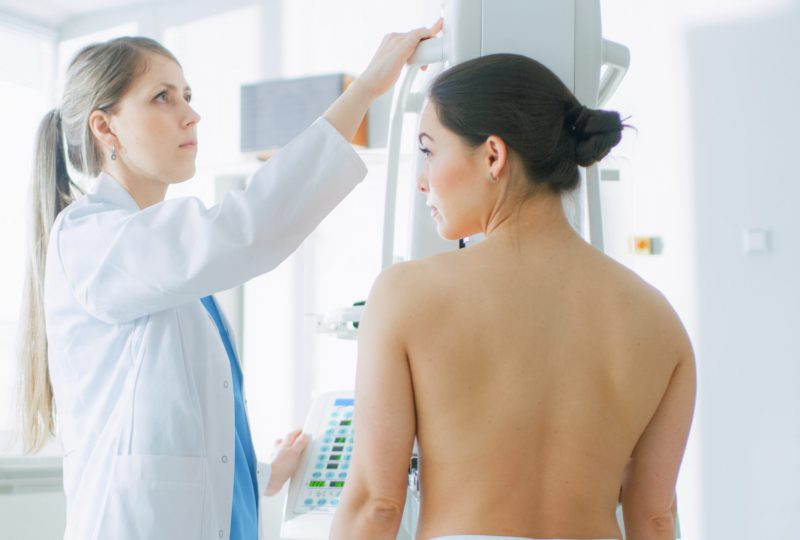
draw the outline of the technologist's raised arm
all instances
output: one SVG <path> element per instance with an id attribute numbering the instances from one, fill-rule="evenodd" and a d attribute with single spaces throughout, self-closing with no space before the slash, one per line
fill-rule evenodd
<path id="1" fill-rule="evenodd" d="M 440 18 L 432 27 L 420 28 L 404 34 L 390 34 L 385 37 L 362 75 L 351 84 L 343 94 L 323 115 L 348 141 L 352 139 L 365 113 L 374 99 L 389 90 L 398 78 L 403 67 L 415 51 L 420 41 L 435 36 L 442 28 L 443 22 Z"/>
<path id="2" fill-rule="evenodd" d="M 404 265 L 391 266 L 382 273 L 373 286 L 359 330 L 358 357 L 355 397 L 355 416 L 357 425 L 352 466 L 333 524 L 330 538 L 337 540 L 395 540 L 400 525 L 406 494 L 407 474 L 416 428 L 416 421 L 412 382 L 403 336 L 405 324 L 409 311 L 405 305 L 409 295 L 402 293 L 406 290 L 402 285 Z"/>
<path id="3" fill-rule="evenodd" d="M 441 28 L 441 20 L 432 27 L 386 37 L 365 71 L 325 113 L 325 117 L 294 139 L 256 172 L 245 190 L 229 192 L 221 203 L 207 209 L 196 197 L 170 199 L 136 212 L 102 201 L 65 210 L 54 223 L 51 239 L 54 266 L 62 271 L 75 298 L 93 316 L 108 323 L 121 324 L 238 285 L 277 266 L 294 251 L 314 228 L 355 186 L 366 173 L 365 167 L 348 143 L 373 99 L 390 88 L 422 39 L 435 35 Z"/>

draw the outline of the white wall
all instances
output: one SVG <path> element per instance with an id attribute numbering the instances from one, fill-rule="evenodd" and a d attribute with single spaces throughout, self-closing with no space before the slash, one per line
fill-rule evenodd
<path id="1" fill-rule="evenodd" d="M 800 505 L 800 395 L 796 390 L 800 376 L 798 345 L 792 340 L 800 308 L 795 275 L 800 264 L 800 244 L 790 237 L 798 227 L 794 203 L 800 196 L 800 186 L 793 180 L 799 114 L 793 100 L 800 94 L 800 76 L 794 67 L 800 44 L 800 5 L 796 2 L 746 0 L 724 1 L 644 2 L 633 0 L 603 0 L 605 35 L 629 45 L 632 55 L 630 73 L 609 106 L 629 115 L 638 132 L 628 132 L 616 154 L 630 168 L 622 211 L 627 234 L 661 235 L 665 253 L 651 258 L 619 254 L 619 258 L 661 289 L 675 306 L 692 336 L 698 363 L 698 401 L 695 422 L 679 484 L 679 506 L 685 539 L 798 538 L 796 519 Z M 769 228 L 771 252 L 760 255 L 744 255 L 742 235 L 745 228 Z"/>
<path id="2" fill-rule="evenodd" d="M 800 92 L 795 56 L 800 47 L 800 5 L 789 0 L 681 0 L 677 1 L 603 0 L 604 35 L 631 47 L 632 63 L 628 76 L 608 106 L 629 115 L 638 132 L 629 131 L 609 164 L 621 164 L 626 171 L 617 215 L 609 217 L 622 235 L 656 235 L 664 239 L 663 255 L 637 258 L 617 249 L 616 256 L 664 292 L 685 322 L 697 352 L 699 383 L 697 415 L 679 484 L 679 503 L 684 539 L 795 538 L 793 519 L 800 507 L 800 409 L 798 348 L 792 339 L 800 308 L 794 277 L 800 263 L 799 243 L 792 241 L 793 203 L 800 195 L 793 173 L 798 112 L 792 101 Z M 226 57 L 218 54 L 209 65 L 195 62 L 191 40 L 210 32 L 204 25 L 214 17 L 246 12 L 259 19 L 258 31 L 241 32 L 248 65 L 234 74 L 243 80 L 342 71 L 356 74 L 365 66 L 383 34 L 428 23 L 434 2 L 264 0 L 257 2 L 174 2 L 108 12 L 70 21 L 60 33 L 67 40 L 135 20 L 140 33 L 168 39 L 184 63 L 207 126 L 232 139 L 229 144 L 201 151 L 208 176 L 235 161 L 238 126 L 224 119 L 238 116 L 238 100 L 229 91 L 239 80 L 215 81 L 211 73 L 224 73 Z M 367 293 L 350 284 L 335 291 L 333 273 L 317 272 L 319 267 L 347 273 L 347 261 L 331 263 L 329 249 L 342 230 L 357 227 L 336 213 L 302 249 L 277 270 L 248 284 L 244 356 L 247 366 L 247 390 L 255 444 L 266 455 L 273 437 L 301 422 L 312 394 L 352 373 L 353 343 L 326 343 L 322 337 L 308 338 L 308 312 L 318 312 Z M 753 226 L 770 229 L 770 253 L 748 257 L 742 253 L 742 230 Z M 354 203 L 380 197 L 372 181 L 355 194 Z M 209 177 L 194 186 L 208 202 L 213 196 Z M 315 365 L 316 376 L 300 379 Z"/>

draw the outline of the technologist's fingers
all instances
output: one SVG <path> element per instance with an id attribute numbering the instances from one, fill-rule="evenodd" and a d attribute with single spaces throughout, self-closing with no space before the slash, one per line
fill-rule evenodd
<path id="1" fill-rule="evenodd" d="M 303 436 L 302 429 L 296 429 L 286 434 L 283 438 L 279 438 L 275 439 L 274 446 L 275 452 L 290 448 L 296 445 L 297 442 L 300 437 Z"/>
<path id="2" fill-rule="evenodd" d="M 309 441 L 309 437 L 303 433 L 298 433 L 297 437 L 294 440 L 292 446 L 297 450 L 301 452 L 305 449 Z"/>
<path id="3" fill-rule="evenodd" d="M 360 78 L 368 84 L 375 96 L 383 93 L 395 83 L 403 67 L 408 61 L 421 41 L 435 36 L 442 28 L 444 20 L 440 19 L 430 27 L 422 27 L 403 34 L 390 34 L 386 35 L 367 68 Z"/>
<path id="4" fill-rule="evenodd" d="M 432 38 L 442 30 L 443 26 L 443 19 L 439 18 L 432 26 L 425 28 L 421 28 L 415 31 L 417 40 L 414 44 L 414 52 L 421 41 Z M 421 65 L 420 68 L 422 71 L 426 71 L 428 67 L 427 65 Z M 410 56 L 406 61 L 407 63 L 410 58 Z"/>

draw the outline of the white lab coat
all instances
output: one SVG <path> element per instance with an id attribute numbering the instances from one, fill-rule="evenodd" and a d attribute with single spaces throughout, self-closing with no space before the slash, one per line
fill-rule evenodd
<path id="1" fill-rule="evenodd" d="M 322 117 L 256 172 L 245 191 L 229 193 L 221 203 L 208 209 L 196 198 L 171 199 L 141 210 L 125 189 L 107 173 L 99 176 L 91 191 L 61 212 L 54 223 L 48 248 L 45 281 L 45 306 L 50 372 L 56 403 L 57 421 L 64 450 L 64 485 L 67 501 L 66 540 L 229 539 L 234 465 L 234 414 L 230 364 L 217 329 L 201 304 L 200 297 L 236 286 L 279 265 L 366 174 L 365 166 L 347 141 Z M 263 495 L 270 470 L 259 463 L 259 490 Z"/>

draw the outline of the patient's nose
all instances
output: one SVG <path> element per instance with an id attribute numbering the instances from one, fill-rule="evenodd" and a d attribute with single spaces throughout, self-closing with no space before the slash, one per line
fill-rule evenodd
<path id="1" fill-rule="evenodd" d="M 428 192 L 428 185 L 426 176 L 424 174 L 420 174 L 417 180 L 417 187 L 419 191 L 424 193 Z"/>

